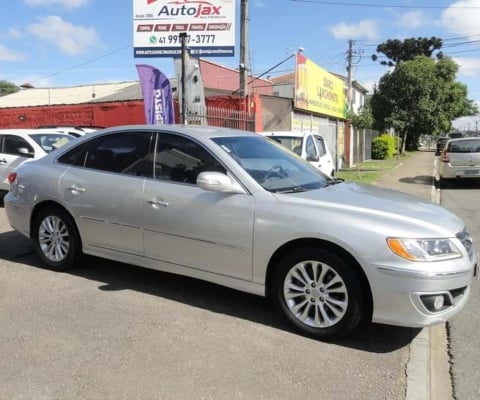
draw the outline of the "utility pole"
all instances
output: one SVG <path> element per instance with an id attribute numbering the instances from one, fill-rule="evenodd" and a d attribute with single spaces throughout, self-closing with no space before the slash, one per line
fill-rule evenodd
<path id="1" fill-rule="evenodd" d="M 350 117 L 353 111 L 352 94 L 353 96 L 352 81 L 353 45 L 353 40 L 350 38 L 349 42 L 347 62 L 347 101 L 348 101 L 347 105 L 347 109 Z M 360 144 L 359 131 L 360 130 L 356 129 L 356 159 L 357 173 L 357 177 L 360 177 Z M 350 131 L 353 131 L 353 127 L 351 121 L 351 117 L 347 120 L 349 121 Z"/>
<path id="2" fill-rule="evenodd" d="M 240 57 L 239 70 L 240 74 L 239 91 L 241 96 L 245 97 L 248 93 L 247 87 L 248 83 L 248 67 L 247 69 L 248 61 L 247 51 L 248 41 L 247 27 L 248 21 L 248 11 L 247 0 L 241 0 L 240 28 Z"/>
<path id="3" fill-rule="evenodd" d="M 181 123 L 187 125 L 187 120 L 186 115 L 187 117 L 186 103 L 187 105 L 186 97 L 187 93 L 186 86 L 186 69 L 187 59 L 188 55 L 186 46 L 187 34 L 186 32 L 180 32 L 179 36 L 181 43 L 181 90 L 181 119 Z"/>

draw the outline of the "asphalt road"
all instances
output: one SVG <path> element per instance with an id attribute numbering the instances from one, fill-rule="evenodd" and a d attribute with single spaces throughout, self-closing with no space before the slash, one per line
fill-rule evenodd
<path id="1" fill-rule="evenodd" d="M 289 330 L 265 299 L 196 280 L 94 258 L 86 258 L 82 266 L 67 273 L 58 273 L 42 268 L 29 240 L 12 231 L 6 220 L 4 209 L 0 208 L 0 399 L 116 399 L 281 399 L 404 400 L 406 388 L 406 368 L 409 356 L 409 345 L 420 330 L 369 324 L 362 326 L 354 336 L 336 343 L 326 343 L 309 339 Z"/>
<path id="2" fill-rule="evenodd" d="M 479 333 L 480 321 L 480 282 L 476 281 L 472 288 L 470 299 L 465 309 L 458 315 L 447 323 L 447 331 L 449 335 L 452 379 L 455 400 L 480 400 L 480 370 L 479 366 L 480 352 L 480 337 Z M 461 217 L 466 223 L 473 237 L 477 251 L 480 251 L 480 181 L 450 184 L 447 189 L 441 189 L 441 204 Z"/>

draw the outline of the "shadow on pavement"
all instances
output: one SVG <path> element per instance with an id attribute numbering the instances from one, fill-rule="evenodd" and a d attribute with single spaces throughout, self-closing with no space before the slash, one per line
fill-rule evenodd
<path id="1" fill-rule="evenodd" d="M 399 182 L 413 184 L 427 185 L 431 185 L 434 181 L 434 177 L 430 175 L 419 175 L 421 176 L 410 177 L 406 177 L 399 179 Z"/>
<path id="2" fill-rule="evenodd" d="M 272 304 L 267 299 L 195 279 L 125 264 L 90 256 L 85 256 L 81 264 L 66 273 L 99 282 L 98 290 L 111 291 L 132 290 L 171 300 L 217 313 L 229 315 L 269 326 L 296 334 L 286 322 L 275 311 Z M 333 342 L 337 345 L 377 353 L 385 353 L 394 351 L 408 345 L 421 330 L 411 329 L 368 323 L 364 323 L 350 337 Z M 43 268 L 39 259 L 33 251 L 33 244 L 17 232 L 11 231 L 0 234 L 0 261 L 4 259 L 35 268 Z M 8 243 L 18 243 L 15 248 L 17 252 L 10 250 Z"/>

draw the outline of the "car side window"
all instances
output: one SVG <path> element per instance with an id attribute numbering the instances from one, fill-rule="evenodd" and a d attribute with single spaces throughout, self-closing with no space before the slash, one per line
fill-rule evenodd
<path id="1" fill-rule="evenodd" d="M 189 139 L 182 136 L 163 132 L 158 132 L 155 160 L 154 179 L 195 184 L 198 174 L 203 171 L 216 171 L 226 173 L 225 168 L 205 149 L 199 144 Z"/>
<path id="2" fill-rule="evenodd" d="M 85 167 L 104 171 L 144 177 L 152 177 L 153 158 L 150 150 L 153 134 L 152 132 L 122 132 L 98 137 L 92 145 L 86 152 Z"/>
<path id="3" fill-rule="evenodd" d="M 308 136 L 306 140 L 306 151 L 307 157 L 315 157 L 317 154 L 313 139 L 311 136 Z"/>
<path id="4" fill-rule="evenodd" d="M 92 141 L 88 141 L 77 146 L 67 152 L 60 157 L 56 160 L 61 163 L 70 165 L 83 167 L 85 163 L 85 159 L 88 148 L 92 145 Z"/>
<path id="5" fill-rule="evenodd" d="M 5 135 L 3 141 L 3 153 L 20 156 L 25 157 L 27 155 L 19 154 L 18 149 L 22 148 L 26 148 L 32 157 L 34 154 L 34 150 L 32 146 L 23 138 L 11 135 Z"/>
<path id="6" fill-rule="evenodd" d="M 320 156 L 322 156 L 326 154 L 326 148 L 325 143 L 323 138 L 316 136 L 315 135 L 315 140 L 318 150 Z"/>

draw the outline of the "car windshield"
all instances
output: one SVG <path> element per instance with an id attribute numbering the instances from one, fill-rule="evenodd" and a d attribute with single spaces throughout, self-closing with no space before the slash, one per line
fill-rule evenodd
<path id="1" fill-rule="evenodd" d="M 73 136 L 65 134 L 57 133 L 59 134 L 41 133 L 38 133 L 29 135 L 46 153 L 48 153 L 66 144 L 75 139 Z"/>
<path id="2" fill-rule="evenodd" d="M 244 136 L 246 137 L 222 137 L 212 139 L 216 143 L 228 154 L 254 179 L 264 188 L 270 192 L 283 193 L 289 193 L 317 189 L 329 185 L 334 180 L 328 177 L 299 157 L 287 150 L 279 144 L 261 137 Z"/>

